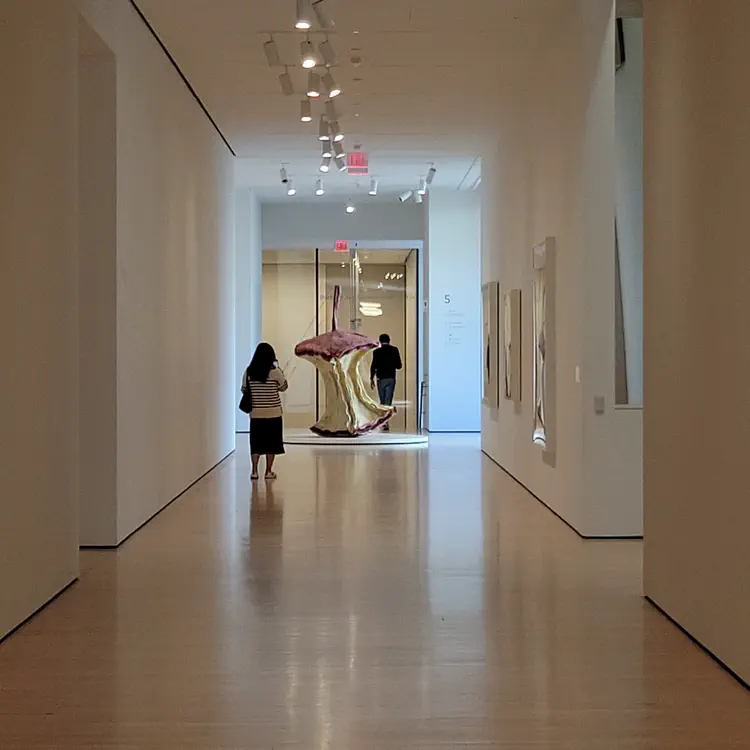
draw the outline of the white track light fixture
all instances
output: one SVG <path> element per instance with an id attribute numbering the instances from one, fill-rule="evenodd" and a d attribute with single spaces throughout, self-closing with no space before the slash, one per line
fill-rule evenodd
<path id="1" fill-rule="evenodd" d="M 329 98 L 333 99 L 341 94 L 341 89 L 336 83 L 329 69 L 329 71 L 323 76 L 322 81 L 323 85 L 328 94 Z"/>
<path id="2" fill-rule="evenodd" d="M 343 155 L 341 156 L 335 156 L 335 163 L 339 171 L 340 172 L 344 172 L 347 168 L 347 164 L 346 160 Z"/>
<path id="3" fill-rule="evenodd" d="M 321 116 L 319 123 L 319 133 L 318 137 L 319 141 L 330 141 L 331 139 L 330 126 L 326 118 Z"/>
<path id="4" fill-rule="evenodd" d="M 314 46 L 310 40 L 306 40 L 301 43 L 301 64 L 304 69 L 314 69 L 318 64 L 318 60 Z"/>
<path id="5" fill-rule="evenodd" d="M 434 179 L 437 171 L 435 167 L 431 166 L 428 172 L 426 179 L 426 185 L 428 186 L 432 185 Z"/>
<path id="6" fill-rule="evenodd" d="M 377 196 L 379 184 L 377 179 L 371 178 L 370 182 L 369 193 L 370 196 Z"/>
<path id="7" fill-rule="evenodd" d="M 331 157 L 327 156 L 328 157 L 324 157 L 318 170 L 324 174 L 330 172 Z"/>
<path id="8" fill-rule="evenodd" d="M 337 143 L 343 141 L 344 137 L 338 122 L 333 120 L 330 124 L 330 136 L 333 141 Z"/>
<path id="9" fill-rule="evenodd" d="M 346 213 L 351 215 L 355 213 L 356 211 L 356 206 L 350 201 L 349 201 L 346 206 Z"/>
<path id="10" fill-rule="evenodd" d="M 331 141 L 322 141 L 322 157 L 330 159 L 334 156 L 334 153 Z"/>
<path id="11" fill-rule="evenodd" d="M 427 182 L 426 178 L 420 178 L 419 185 L 417 192 L 418 196 L 424 196 L 427 192 Z"/>
<path id="12" fill-rule="evenodd" d="M 308 77 L 307 92 L 307 96 L 311 98 L 320 98 L 322 89 L 320 76 L 311 70 Z"/>
<path id="13" fill-rule="evenodd" d="M 333 29 L 335 25 L 330 15 L 326 0 L 313 0 L 312 7 L 320 28 L 329 30 Z"/>
<path id="14" fill-rule="evenodd" d="M 308 30 L 312 27 L 313 19 L 313 14 L 310 0 L 296 0 L 296 13 L 295 28 L 299 30 Z"/>
<path id="15" fill-rule="evenodd" d="M 280 169 L 280 177 L 281 183 L 286 185 L 289 181 L 288 173 L 285 167 L 283 165 Z"/>
<path id="16" fill-rule="evenodd" d="M 269 67 L 282 67 L 281 61 L 277 45 L 274 39 L 272 37 L 270 40 L 264 43 L 263 47 L 265 56 L 267 60 Z"/>
<path id="17" fill-rule="evenodd" d="M 399 201 L 403 203 L 406 202 L 411 199 L 413 195 L 413 191 L 409 190 L 404 192 L 399 196 Z"/>
<path id="18" fill-rule="evenodd" d="M 282 92 L 287 96 L 290 96 L 294 94 L 294 88 L 293 83 L 291 77 L 287 70 L 279 76 L 279 81 Z"/>
<path id="19" fill-rule="evenodd" d="M 319 52 L 325 65 L 332 66 L 336 64 L 337 60 L 335 52 L 329 40 L 326 38 L 319 46 Z"/>
<path id="20" fill-rule="evenodd" d="M 315 194 L 316 196 L 320 196 L 324 195 L 325 191 L 323 185 L 322 179 L 317 179 L 316 182 L 316 187 Z"/>
<path id="21" fill-rule="evenodd" d="M 296 195 L 296 188 L 295 188 L 292 180 L 290 179 L 287 184 L 287 194 L 288 196 L 292 196 Z"/>
<path id="22" fill-rule="evenodd" d="M 416 204 L 422 204 L 424 199 L 422 194 L 418 192 L 417 191 L 414 195 L 414 199 Z"/>
<path id="23" fill-rule="evenodd" d="M 330 122 L 338 121 L 338 115 L 336 107 L 334 101 L 329 99 L 326 103 L 325 107 L 326 109 L 326 116 Z"/>
<path id="24" fill-rule="evenodd" d="M 312 107 L 311 103 L 309 99 L 305 99 L 301 101 L 301 107 L 300 120 L 304 123 L 308 123 L 312 121 Z"/>
<path id="25" fill-rule="evenodd" d="M 333 153 L 336 158 L 344 158 L 345 152 L 343 145 L 341 141 L 333 141 Z"/>

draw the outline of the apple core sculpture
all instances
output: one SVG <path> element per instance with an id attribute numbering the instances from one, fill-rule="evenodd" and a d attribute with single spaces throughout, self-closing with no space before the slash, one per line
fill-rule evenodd
<path id="1" fill-rule="evenodd" d="M 295 355 L 312 363 L 321 375 L 325 385 L 325 411 L 317 423 L 310 428 L 313 433 L 328 437 L 352 437 L 366 434 L 387 423 L 394 413 L 394 408 L 379 405 L 369 395 L 362 380 L 359 365 L 368 352 L 378 347 L 377 342 L 359 332 L 348 330 L 338 330 L 338 312 L 341 295 L 341 288 L 336 285 L 334 292 L 332 330 L 301 342 L 295 348 Z"/>

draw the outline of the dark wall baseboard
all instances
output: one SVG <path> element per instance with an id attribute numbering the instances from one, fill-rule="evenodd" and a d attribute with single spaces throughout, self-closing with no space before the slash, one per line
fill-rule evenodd
<path id="1" fill-rule="evenodd" d="M 234 454 L 235 450 L 232 450 L 213 466 L 189 485 L 143 522 L 115 545 L 82 545 L 79 549 L 86 550 L 110 550 L 117 549 L 167 509 L 176 501 L 183 496 L 197 484 L 214 471 L 230 457 Z"/>
<path id="2" fill-rule="evenodd" d="M 580 538 L 587 541 L 638 541 L 643 539 L 643 535 L 586 535 L 582 533 L 573 525 L 552 508 L 534 493 L 522 482 L 512 474 L 486 451 L 482 449 L 483 454 L 495 465 L 502 470 L 505 474 L 554 515 L 570 529 Z"/>
<path id="3" fill-rule="evenodd" d="M 723 661 L 718 656 L 702 643 L 688 631 L 674 618 L 650 597 L 647 594 L 644 599 L 657 611 L 674 626 L 680 631 L 696 646 L 708 656 L 740 684 L 746 689 L 750 690 L 750 684 Z"/>
<path id="4" fill-rule="evenodd" d="M 18 633 L 23 628 L 33 619 L 58 599 L 79 581 L 79 576 L 71 581 L 53 596 L 39 607 L 20 623 L 16 626 L 4 636 L 0 638 L 0 647 L 12 636 Z"/>

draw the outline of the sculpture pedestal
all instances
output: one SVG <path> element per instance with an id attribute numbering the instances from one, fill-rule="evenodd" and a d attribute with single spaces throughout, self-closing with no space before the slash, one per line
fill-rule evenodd
<path id="1" fill-rule="evenodd" d="M 330 437 L 318 435 L 307 430 L 290 430 L 285 431 L 284 440 L 285 445 L 310 445 L 333 446 L 406 446 L 419 447 L 428 445 L 428 435 L 388 432 L 373 432 L 357 437 Z"/>

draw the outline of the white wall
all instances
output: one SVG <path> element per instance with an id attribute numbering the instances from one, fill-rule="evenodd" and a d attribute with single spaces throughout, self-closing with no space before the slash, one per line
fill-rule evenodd
<path id="1" fill-rule="evenodd" d="M 236 333 L 235 400 L 239 403 L 239 384 L 255 348 L 261 339 L 262 327 L 262 249 L 261 206 L 255 194 L 250 189 L 240 189 L 236 191 L 235 222 L 235 305 Z M 248 417 L 236 408 L 236 430 L 245 432 L 248 428 Z"/>
<path id="2" fill-rule="evenodd" d="M 645 95 L 644 99 L 645 193 L 645 439 L 644 462 L 645 500 L 645 588 L 647 595 L 746 681 L 750 681 L 750 597 L 747 592 L 750 563 L 747 455 L 750 444 L 750 349 L 748 345 L 747 293 L 750 286 L 750 255 L 747 250 L 748 176 L 750 169 L 750 92 L 747 85 L 746 31 L 750 26 L 750 3 L 695 0 L 689 3 L 645 3 Z"/>
<path id="3" fill-rule="evenodd" d="M 234 449 L 236 395 L 233 254 L 233 158 L 157 44 L 127 0 L 104 3 L 97 0 L 75 0 L 89 23 L 115 55 L 117 68 L 117 192 L 117 466 L 117 542 L 123 539 Z"/>
<path id="4" fill-rule="evenodd" d="M 0 7 L 0 65 L 5 72 L 0 81 L 0 96 L 3 101 L 0 176 L 0 400 L 0 638 L 78 576 L 77 464 L 78 460 L 78 366 L 76 276 L 76 103 L 73 85 L 77 75 L 76 18 L 69 5 L 55 0 L 5 0 Z"/>
<path id="5" fill-rule="evenodd" d="M 114 522 L 100 527 L 87 543 L 114 544 L 140 525 L 233 449 L 235 377 L 232 259 L 232 158 L 127 0 L 5 0 L 0 7 L 0 60 L 8 75 L 2 78 L 3 131 L 1 140 L 0 242 L 3 248 L 0 275 L 3 417 L 0 421 L 0 635 L 5 634 L 77 576 L 79 488 L 91 497 L 92 404 L 99 403 L 90 388 L 92 372 L 113 365 L 111 348 L 100 361 L 94 347 L 108 325 L 116 334 L 116 439 L 112 423 L 101 428 L 102 451 L 110 462 L 116 450 L 117 486 L 98 499 Z M 115 56 L 116 70 L 116 287 L 112 278 L 112 239 L 88 223 L 80 233 L 82 281 L 108 277 L 110 297 L 116 288 L 116 313 L 90 290 L 82 291 L 79 319 L 77 244 L 79 31 L 79 11 Z M 81 219 L 91 218 L 94 187 L 84 179 L 100 180 L 111 201 L 111 161 L 93 166 L 82 160 Z M 82 337 L 82 380 L 85 431 L 81 435 L 83 481 L 79 481 L 79 325 Z M 99 260 L 89 256 L 93 245 L 104 242 Z M 84 89 L 80 103 L 83 111 L 92 103 Z M 94 320 L 98 305 L 105 320 L 98 329 Z M 83 51 L 90 42 L 83 35 L 79 41 Z"/>
<path id="6" fill-rule="evenodd" d="M 498 411 L 483 408 L 483 446 L 486 452 L 584 536 L 639 535 L 642 528 L 642 500 L 640 494 L 640 413 L 614 410 L 614 215 L 615 193 L 614 126 L 614 21 L 612 4 L 589 0 L 572 0 L 564 22 L 557 26 L 546 54 L 538 57 L 526 80 L 520 78 L 498 93 L 498 139 L 483 156 L 483 280 L 500 282 L 502 289 L 522 288 L 523 401 L 520 407 L 503 400 Z M 549 235 L 556 238 L 555 325 L 555 456 L 545 456 L 532 442 L 532 367 L 531 248 Z M 605 397 L 605 415 L 594 414 L 594 399 Z"/>
<path id="7" fill-rule="evenodd" d="M 82 19 L 79 23 L 78 113 L 79 248 L 78 267 L 79 327 L 80 467 L 80 545 L 113 544 L 117 537 L 117 265 L 117 125 L 116 62 L 113 54 Z"/>
<path id="8" fill-rule="evenodd" d="M 422 241 L 424 237 L 424 206 L 412 203 L 400 205 L 395 198 L 393 203 L 369 202 L 363 200 L 359 205 L 357 212 L 351 216 L 345 213 L 343 203 L 318 203 L 286 201 L 282 203 L 265 203 L 262 208 L 263 244 L 264 249 L 307 249 L 311 248 L 332 249 L 335 240 L 364 241 Z M 399 244 L 403 248 L 409 245 Z"/>
<path id="9" fill-rule="evenodd" d="M 440 190 L 432 190 L 427 201 L 428 209 L 426 259 L 428 315 L 427 336 L 427 375 L 428 387 L 426 423 L 429 430 L 435 432 L 479 432 L 481 428 L 482 349 L 481 294 L 481 193 Z"/>
<path id="10" fill-rule="evenodd" d="M 616 138 L 615 142 L 616 164 L 616 207 L 622 290 L 622 300 L 629 404 L 643 404 L 643 19 L 623 19 L 626 57 L 625 65 L 616 73 L 615 86 Z"/>

